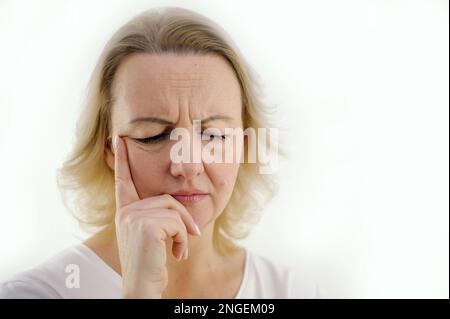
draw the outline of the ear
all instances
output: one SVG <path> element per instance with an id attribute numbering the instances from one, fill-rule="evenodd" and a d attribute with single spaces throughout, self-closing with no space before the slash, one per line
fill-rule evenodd
<path id="1" fill-rule="evenodd" d="M 108 137 L 105 143 L 104 155 L 105 161 L 109 167 L 113 170 L 114 170 L 115 155 L 114 154 L 112 147 L 112 138 L 110 137 Z"/>

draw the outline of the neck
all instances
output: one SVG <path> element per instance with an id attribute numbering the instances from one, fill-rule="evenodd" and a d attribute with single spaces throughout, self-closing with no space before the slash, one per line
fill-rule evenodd
<path id="1" fill-rule="evenodd" d="M 220 255 L 216 250 L 213 244 L 213 237 L 214 223 L 210 223 L 205 227 L 203 227 L 201 236 L 194 236 L 188 235 L 188 257 L 186 260 L 182 259 L 180 261 L 176 260 L 172 253 L 171 240 L 166 241 L 166 265 L 169 275 L 168 292 L 173 287 L 179 290 L 185 289 L 191 291 L 197 287 L 201 286 L 204 281 L 211 280 L 219 277 L 226 262 L 226 257 Z"/>

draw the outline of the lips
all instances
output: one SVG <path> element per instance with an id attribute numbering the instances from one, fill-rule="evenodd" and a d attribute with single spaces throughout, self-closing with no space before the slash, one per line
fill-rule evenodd
<path id="1" fill-rule="evenodd" d="M 171 194 L 173 197 L 183 204 L 193 204 L 198 202 L 202 200 L 209 195 L 209 193 L 194 189 L 190 190 L 181 190 Z"/>
<path id="2" fill-rule="evenodd" d="M 174 195 L 173 197 L 183 204 L 191 204 L 199 202 L 207 196 L 209 195 L 205 194 L 193 194 L 191 195 Z"/>

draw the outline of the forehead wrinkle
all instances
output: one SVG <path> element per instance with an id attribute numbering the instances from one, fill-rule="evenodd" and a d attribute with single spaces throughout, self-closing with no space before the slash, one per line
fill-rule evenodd
<path id="1" fill-rule="evenodd" d="M 163 117 L 172 122 L 178 122 L 183 108 L 188 108 L 188 115 L 192 121 L 194 116 L 200 119 L 215 115 L 229 115 L 229 104 L 239 104 L 239 111 L 235 116 L 240 117 L 241 97 L 240 86 L 233 71 L 228 69 L 224 72 L 223 65 L 200 62 L 195 61 L 188 66 L 184 61 L 172 60 L 173 64 L 161 59 L 165 63 L 161 63 L 158 57 L 155 61 L 153 57 L 147 59 L 142 56 L 137 59 L 130 59 L 121 63 L 122 68 L 119 67 L 120 79 L 121 84 L 118 92 L 128 105 L 133 117 L 150 116 Z M 230 84 L 228 79 L 233 79 L 235 83 Z M 185 70 L 179 71 L 178 67 Z M 122 67 L 127 64 L 130 67 Z M 207 65 L 203 69 L 201 65 Z M 148 72 L 142 70 L 148 68 Z M 192 65 L 197 66 L 192 69 Z"/>

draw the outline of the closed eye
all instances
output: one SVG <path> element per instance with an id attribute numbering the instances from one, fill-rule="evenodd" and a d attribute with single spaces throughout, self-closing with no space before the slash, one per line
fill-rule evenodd
<path id="1" fill-rule="evenodd" d="M 140 143 L 147 144 L 154 144 L 165 140 L 169 138 L 170 137 L 170 133 L 166 133 L 164 132 L 155 136 L 139 139 L 133 139 Z"/>
<path id="2" fill-rule="evenodd" d="M 163 133 L 150 137 L 140 139 L 136 138 L 134 138 L 134 140 L 140 143 L 149 145 L 150 144 L 155 144 L 169 139 L 170 137 L 170 133 L 164 132 Z M 202 140 L 208 141 L 217 140 L 224 140 L 229 136 L 227 135 L 221 135 L 209 134 L 202 132 Z"/>

